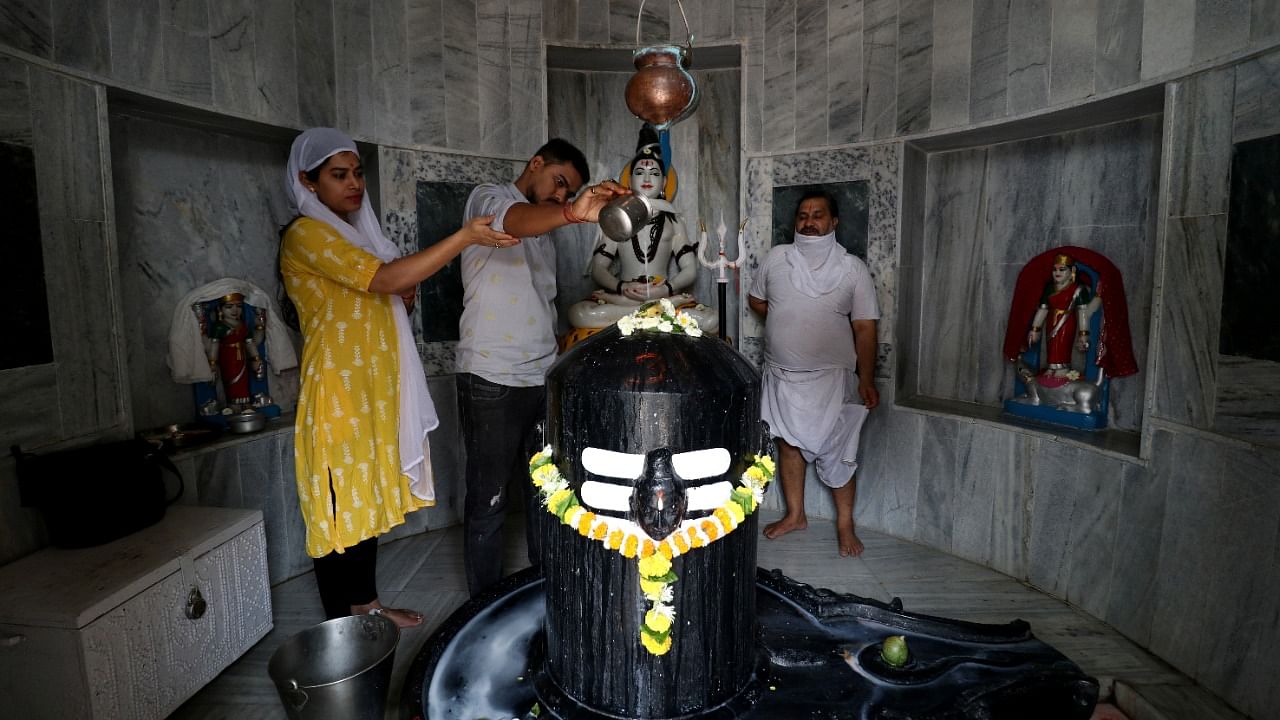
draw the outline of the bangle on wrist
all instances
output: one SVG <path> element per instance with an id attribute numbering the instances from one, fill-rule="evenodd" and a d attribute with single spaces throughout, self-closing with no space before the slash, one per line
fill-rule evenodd
<path id="1" fill-rule="evenodd" d="M 564 217 L 569 224 L 576 224 L 584 222 L 584 220 L 576 216 L 573 212 L 570 203 L 566 202 L 562 207 L 562 213 Z"/>
<path id="2" fill-rule="evenodd" d="M 1079 330 L 1078 335 L 1087 337 L 1091 333 L 1087 330 Z"/>

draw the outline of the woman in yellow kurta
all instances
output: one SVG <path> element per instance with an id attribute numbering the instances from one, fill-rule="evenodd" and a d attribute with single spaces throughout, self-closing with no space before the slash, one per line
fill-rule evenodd
<path id="1" fill-rule="evenodd" d="M 418 284 L 441 268 L 470 243 L 504 247 L 519 241 L 488 226 L 492 218 L 479 218 L 426 250 L 402 258 L 397 247 L 384 237 L 366 195 L 362 166 L 354 143 L 344 134 L 331 128 L 314 128 L 299 135 L 291 150 L 286 185 L 297 217 L 284 231 L 279 262 L 286 293 L 295 306 L 303 338 L 302 377 L 294 436 L 294 454 L 299 502 L 307 529 L 307 551 L 314 559 L 317 583 L 328 617 L 365 613 L 384 614 L 403 628 L 422 623 L 420 612 L 382 607 L 377 597 L 375 573 L 377 537 L 403 522 L 406 513 L 434 503 L 427 433 L 438 424 L 408 318 Z"/>

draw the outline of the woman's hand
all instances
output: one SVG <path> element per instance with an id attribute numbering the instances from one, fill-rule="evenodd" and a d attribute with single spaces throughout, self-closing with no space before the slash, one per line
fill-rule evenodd
<path id="1" fill-rule="evenodd" d="M 583 188 L 571 203 L 570 212 L 579 220 L 589 222 L 598 222 L 600 210 L 615 197 L 632 194 L 632 191 L 624 188 L 613 180 L 605 180 L 598 184 Z"/>
<path id="2" fill-rule="evenodd" d="M 466 244 L 501 248 L 510 247 L 521 242 L 518 238 L 503 232 L 492 229 L 491 225 L 495 217 L 494 215 L 477 216 L 469 221 L 456 233 L 465 240 Z"/>

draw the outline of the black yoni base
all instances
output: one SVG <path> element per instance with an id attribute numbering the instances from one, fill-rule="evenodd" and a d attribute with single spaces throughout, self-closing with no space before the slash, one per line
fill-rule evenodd
<path id="1" fill-rule="evenodd" d="M 757 573 L 758 661 L 756 674 L 742 691 L 720 706 L 686 717 L 704 719 L 798 720 L 804 718 L 867 720 L 1088 720 L 1098 699 L 1098 683 L 1060 653 L 1032 636 L 1028 623 L 1019 620 L 1003 625 L 977 624 L 903 612 L 900 603 L 887 604 L 795 583 L 776 571 Z M 532 569 L 514 575 L 457 610 L 431 637 L 410 668 L 401 700 L 401 717 L 439 719 L 526 718 L 537 703 L 543 719 L 594 720 L 607 717 L 582 706 L 564 694 L 542 667 L 545 596 L 542 576 Z M 880 642 L 889 635 L 906 635 L 912 658 L 904 668 L 888 667 L 879 657 Z"/>

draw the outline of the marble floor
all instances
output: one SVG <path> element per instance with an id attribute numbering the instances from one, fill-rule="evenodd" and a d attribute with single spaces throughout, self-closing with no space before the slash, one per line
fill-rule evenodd
<path id="1" fill-rule="evenodd" d="M 859 533 L 867 548 L 860 559 L 842 559 L 837 556 L 833 522 L 813 519 L 808 530 L 771 541 L 760 538 L 759 566 L 781 569 L 794 580 L 885 601 L 900 596 L 906 610 L 980 622 L 1007 622 L 1018 617 L 1029 622 L 1036 636 L 1053 646 L 1100 680 L 1104 693 L 1132 720 L 1240 720 L 1244 718 L 1190 680 L 1090 616 L 998 572 L 916 544 L 869 531 Z M 387 718 L 391 719 L 409 665 L 436 625 L 467 599 L 462 563 L 462 529 L 453 526 L 380 546 L 378 576 L 383 604 L 420 609 L 428 618 L 423 627 L 405 632 L 397 651 Z M 312 576 L 308 573 L 274 587 L 272 593 L 275 625 L 273 631 L 171 716 L 174 720 L 267 720 L 287 717 L 265 669 L 272 653 L 286 638 L 324 619 Z M 522 526 L 509 531 L 506 566 L 513 570 L 526 566 Z"/>

